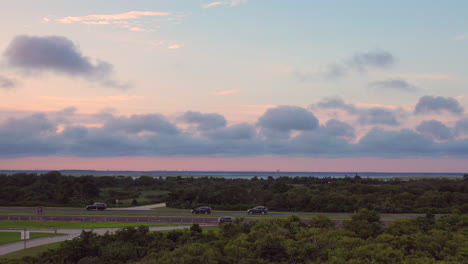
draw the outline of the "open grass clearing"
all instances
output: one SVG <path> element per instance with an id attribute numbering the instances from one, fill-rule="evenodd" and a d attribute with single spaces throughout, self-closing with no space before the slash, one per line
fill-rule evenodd
<path id="1" fill-rule="evenodd" d="M 20 259 L 27 256 L 37 256 L 42 253 L 47 251 L 50 249 L 55 249 L 59 247 L 63 242 L 55 242 L 57 243 L 52 243 L 34 247 L 24 249 L 10 253 L 0 256 L 0 259 Z"/>
<path id="2" fill-rule="evenodd" d="M 0 230 L 0 245 L 10 243 L 21 241 L 22 241 L 21 236 L 21 232 L 1 232 Z M 58 235 L 62 235 L 64 234 L 59 234 L 48 232 L 30 232 L 30 239 L 34 239 L 38 238 L 49 237 Z"/>

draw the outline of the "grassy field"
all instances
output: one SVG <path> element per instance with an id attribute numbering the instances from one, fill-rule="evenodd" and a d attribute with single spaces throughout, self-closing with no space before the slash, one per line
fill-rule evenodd
<path id="1" fill-rule="evenodd" d="M 55 242 L 57 243 L 52 243 L 44 245 L 29 248 L 17 251 L 7 254 L 0 256 L 0 259 L 20 259 L 26 256 L 36 256 L 50 249 L 54 249 L 59 247 L 62 242 Z"/>
<path id="2" fill-rule="evenodd" d="M 0 232 L 0 245 L 14 242 L 21 241 L 21 232 Z M 58 235 L 63 235 L 61 234 L 50 233 L 42 232 L 31 232 L 30 235 L 30 239 L 33 239 L 47 237 Z"/>
<path id="3" fill-rule="evenodd" d="M 106 222 L 97 222 L 93 223 L 83 222 L 47 222 L 25 221 L 0 221 L 0 228 L 33 228 L 56 229 L 81 229 L 100 228 L 121 228 L 126 227 L 149 226 L 176 226 L 182 224 L 150 223 L 128 223 Z"/>

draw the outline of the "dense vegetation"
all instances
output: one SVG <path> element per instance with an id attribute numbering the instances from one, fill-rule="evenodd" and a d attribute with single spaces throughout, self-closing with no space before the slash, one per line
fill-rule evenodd
<path id="1" fill-rule="evenodd" d="M 386 228 L 379 225 L 379 215 L 374 211 L 363 210 L 353 215 L 351 220 L 345 222 L 343 228 L 335 228 L 329 219 L 323 216 L 316 217 L 310 225 L 304 225 L 297 216 L 284 220 L 278 220 L 244 223 L 229 223 L 221 225 L 218 232 L 202 232 L 199 226 L 195 225 L 189 230 L 164 232 L 149 232 L 146 227 L 125 228 L 113 235 L 108 234 L 100 236 L 90 232 L 83 232 L 80 237 L 63 243 L 60 248 L 48 251 L 37 257 L 26 257 L 19 261 L 7 261 L 3 263 L 44 263 L 49 264 L 68 263 L 89 264 L 93 263 L 106 264 L 132 263 L 136 264 L 165 263 L 183 264 L 187 263 L 230 263 L 312 263 L 335 263 L 363 264 L 378 263 L 428 264 L 437 263 L 451 264 L 468 263 L 468 215 L 449 215 L 436 220 L 433 215 L 395 223 Z"/>
<path id="2" fill-rule="evenodd" d="M 179 208 L 191 208 L 208 204 L 216 210 L 243 210 L 259 205 L 265 205 L 272 210 L 291 211 L 336 212 L 352 212 L 365 208 L 385 213 L 444 213 L 455 212 L 468 213 L 468 174 L 462 179 L 418 179 L 405 181 L 396 179 L 389 180 L 365 179 L 358 176 L 339 179 L 333 178 L 300 177 L 296 178 L 281 177 L 277 179 L 260 180 L 255 177 L 251 179 L 195 178 L 169 177 L 165 179 L 144 176 L 137 179 L 126 177 L 63 176 L 58 172 L 51 172 L 41 175 L 20 173 L 8 176 L 0 174 L 0 205 L 82 206 L 95 201 L 102 201 L 114 206 L 116 199 L 128 201 L 126 205 L 141 203 L 167 202 L 168 206 Z"/>

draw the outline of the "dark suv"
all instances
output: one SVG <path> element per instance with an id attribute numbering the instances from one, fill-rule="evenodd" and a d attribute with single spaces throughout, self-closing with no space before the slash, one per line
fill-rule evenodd
<path id="1" fill-rule="evenodd" d="M 217 221 L 218 221 L 219 225 L 220 224 L 228 222 L 233 222 L 235 219 L 235 217 L 225 216 L 223 217 L 219 217 Z"/>
<path id="2" fill-rule="evenodd" d="M 211 214 L 211 210 L 213 210 L 209 207 L 205 206 L 203 207 L 199 207 L 192 210 L 191 211 L 192 214 Z"/>
<path id="3" fill-rule="evenodd" d="M 91 204 L 93 205 L 88 205 L 86 206 L 86 210 L 105 210 L 107 207 L 108 206 L 104 203 L 97 202 L 95 203 Z"/>
<path id="4" fill-rule="evenodd" d="M 268 212 L 268 208 L 264 206 L 257 206 L 257 207 L 250 209 L 247 210 L 247 214 L 267 214 Z"/>

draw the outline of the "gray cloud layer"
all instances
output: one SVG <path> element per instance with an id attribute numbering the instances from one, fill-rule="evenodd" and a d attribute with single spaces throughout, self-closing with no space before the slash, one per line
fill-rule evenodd
<path id="1" fill-rule="evenodd" d="M 0 157 L 16 157 L 56 155 L 91 157 L 139 156 L 226 156 L 277 155 L 323 157 L 384 157 L 388 158 L 425 157 L 468 157 L 468 140 L 451 136 L 450 129 L 436 120 L 422 122 L 415 130 L 405 129 L 388 131 L 383 129 L 373 129 L 366 134 L 356 143 L 351 143 L 349 139 L 355 138 L 355 127 L 336 119 L 329 120 L 323 125 L 319 125 L 313 113 L 303 108 L 290 106 L 279 106 L 268 110 L 259 118 L 256 126 L 245 123 L 228 126 L 217 126 L 195 133 L 181 129 L 162 115 L 158 114 L 135 115 L 126 117 L 108 113 L 102 114 L 98 117 L 105 120 L 102 127 L 87 127 L 73 124 L 72 119 L 77 117 L 76 109 L 70 108 L 51 114 L 36 114 L 19 118 L 10 118 L 0 123 Z M 466 118 L 458 122 L 455 129 L 463 133 L 467 132 L 467 123 Z M 270 137 L 264 132 L 280 134 L 285 137 Z"/>
<path id="2" fill-rule="evenodd" d="M 416 114 L 428 114 L 441 113 L 445 112 L 453 114 L 460 115 L 464 113 L 464 108 L 460 105 L 458 101 L 453 98 L 437 96 L 438 97 L 430 96 L 423 96 L 419 101 L 415 107 L 414 112 Z"/>
<path id="3" fill-rule="evenodd" d="M 436 120 L 426 120 L 416 127 L 416 130 L 423 135 L 425 135 L 432 138 L 436 140 L 443 141 L 453 139 L 453 134 L 451 129 L 446 126 L 441 122 Z"/>
<path id="4" fill-rule="evenodd" d="M 90 58 L 82 55 L 78 47 L 70 40 L 61 36 L 46 36 L 42 37 L 22 35 L 14 38 L 9 45 L 3 54 L 8 66 L 21 70 L 24 73 L 31 73 L 52 72 L 65 75 L 82 77 L 93 81 L 97 81 L 102 84 L 107 86 L 119 88 L 124 88 L 127 86 L 118 83 L 110 78 L 113 72 L 113 64 L 98 60 L 93 63 Z"/>
<path id="5" fill-rule="evenodd" d="M 360 110 L 360 115 L 358 119 L 358 122 L 363 125 L 376 125 L 380 124 L 384 125 L 397 126 L 400 124 L 397 119 L 396 113 L 392 111 L 382 108 L 369 108 L 371 109 Z"/>
<path id="6" fill-rule="evenodd" d="M 178 119 L 179 121 L 192 124 L 196 124 L 197 125 L 199 130 L 209 130 L 224 127 L 226 126 L 227 122 L 224 116 L 214 113 L 204 113 L 189 111 L 188 111 L 181 115 Z"/>

